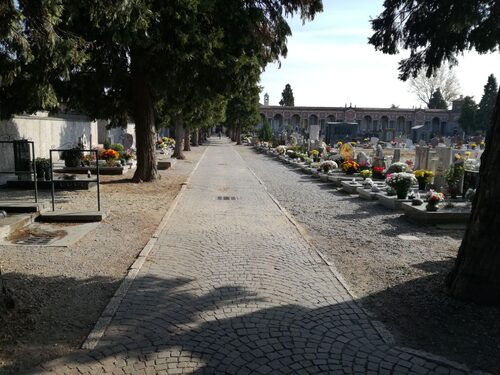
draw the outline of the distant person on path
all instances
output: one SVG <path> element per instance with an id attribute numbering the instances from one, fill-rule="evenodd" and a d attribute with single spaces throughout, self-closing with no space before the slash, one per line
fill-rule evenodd
<path id="1" fill-rule="evenodd" d="M 219 139 L 221 139 L 221 131 L 218 132 Z"/>

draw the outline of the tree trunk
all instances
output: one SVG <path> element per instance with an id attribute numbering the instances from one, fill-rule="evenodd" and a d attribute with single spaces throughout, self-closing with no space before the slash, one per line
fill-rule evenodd
<path id="1" fill-rule="evenodd" d="M 500 176 L 499 168 L 500 164 L 500 90 L 497 96 L 495 114 L 492 126 L 486 138 L 486 146 L 481 158 L 481 165 L 479 175 L 479 185 L 472 203 L 472 211 L 464 237 L 462 241 L 454 267 L 447 277 L 446 282 L 448 289 L 452 296 L 462 299 L 487 304 L 500 304 Z"/>
<path id="2" fill-rule="evenodd" d="M 183 151 L 191 151 L 190 142 L 190 132 L 188 127 L 187 126 L 184 130 L 184 146 Z"/>
<path id="3" fill-rule="evenodd" d="M 200 129 L 198 127 L 194 129 L 193 136 L 193 146 L 195 147 L 199 146 L 199 141 Z"/>
<path id="4" fill-rule="evenodd" d="M 183 122 L 181 118 L 177 118 L 176 120 L 175 118 L 175 141 L 176 141 L 175 145 L 174 152 L 172 155 L 173 158 L 181 159 L 185 159 L 185 157 L 183 153 L 183 149 L 184 131 Z"/>
<path id="5" fill-rule="evenodd" d="M 155 150 L 156 133 L 154 123 L 154 110 L 152 94 L 146 79 L 145 75 L 138 73 L 134 73 L 132 78 L 133 82 L 133 111 L 132 115 L 135 123 L 137 155 L 137 168 L 131 180 L 135 182 L 149 182 L 155 180 L 158 176 L 156 161 Z"/>
<path id="6" fill-rule="evenodd" d="M 237 145 L 241 145 L 241 126 L 239 122 L 238 121 L 236 128 L 236 143 Z"/>

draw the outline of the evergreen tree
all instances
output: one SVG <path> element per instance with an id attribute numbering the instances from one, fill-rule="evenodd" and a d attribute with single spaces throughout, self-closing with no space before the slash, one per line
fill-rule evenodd
<path id="1" fill-rule="evenodd" d="M 389 54 L 397 54 L 400 47 L 409 50 L 409 57 L 400 62 L 400 78 L 404 80 L 416 75 L 424 67 L 429 77 L 443 64 L 457 64 L 456 55 L 466 50 L 474 49 L 480 53 L 495 52 L 500 46 L 500 39 L 498 35 L 498 2 L 489 0 L 464 0 L 460 1 L 440 0 L 385 0 L 383 12 L 372 21 L 373 34 L 368 41 L 377 49 Z M 446 281 L 449 291 L 453 296 L 478 302 L 500 304 L 500 224 L 500 201 L 498 197 L 500 187 L 500 93 L 498 93 L 490 130 L 487 134 L 485 150 L 481 156 L 480 183 L 472 203 L 472 210 L 466 231 L 459 250 L 456 262 Z"/>
<path id="2" fill-rule="evenodd" d="M 151 181 L 157 177 L 154 143 L 157 121 L 164 123 L 157 112 L 160 105 L 168 109 L 169 119 L 176 127 L 176 153 L 181 148 L 185 124 L 198 106 L 203 106 L 204 98 L 230 95 L 249 56 L 256 57 L 261 68 L 287 54 L 286 39 L 292 33 L 284 16 L 298 14 L 304 22 L 322 10 L 321 0 L 232 1 L 216 0 L 173 0 L 169 1 L 149 0 L 122 1 L 66 0 L 48 1 L 8 0 L 0 2 L 0 74 L 2 81 L 0 88 L 0 117 L 8 118 L 13 114 L 47 109 L 55 111 L 62 103 L 66 108 L 82 112 L 93 118 L 110 119 L 111 125 L 123 126 L 132 118 L 136 127 L 137 167 L 133 180 L 138 181 Z"/>
<path id="3" fill-rule="evenodd" d="M 463 130 L 468 134 L 469 134 L 477 130 L 477 123 L 478 107 L 476 103 L 472 97 L 466 96 L 464 99 L 460 115 L 458 121 Z"/>
<path id="4" fill-rule="evenodd" d="M 266 119 L 263 124 L 262 128 L 260 130 L 259 135 L 259 139 L 262 141 L 268 142 L 272 140 L 272 128 L 268 120 Z"/>
<path id="5" fill-rule="evenodd" d="M 290 85 L 291 84 L 286 84 L 286 85 L 282 93 L 282 98 L 279 103 L 280 106 L 288 106 L 293 107 L 294 105 L 294 98 L 292 89 Z"/>
<path id="6" fill-rule="evenodd" d="M 488 78 L 486 85 L 484 87 L 484 92 L 482 97 L 479 103 L 479 108 L 477 120 L 478 122 L 478 127 L 486 132 L 490 128 L 494 114 L 496 97 L 498 91 L 498 87 L 497 82 L 495 77 L 492 73 Z"/>
<path id="7" fill-rule="evenodd" d="M 438 88 L 433 94 L 429 102 L 428 108 L 431 109 L 447 109 L 447 104 L 441 92 L 440 88 Z"/>

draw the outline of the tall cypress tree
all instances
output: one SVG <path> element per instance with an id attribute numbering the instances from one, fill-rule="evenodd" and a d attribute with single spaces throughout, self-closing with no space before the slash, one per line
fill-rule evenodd
<path id="1" fill-rule="evenodd" d="M 460 115 L 458 121 L 461 127 L 465 132 L 469 134 L 477 130 L 477 121 L 478 107 L 476 103 L 472 97 L 466 96 L 464 99 Z"/>
<path id="2" fill-rule="evenodd" d="M 484 87 L 484 92 L 482 97 L 479 103 L 477 123 L 479 128 L 485 131 L 489 129 L 491 125 L 492 119 L 494 114 L 496 97 L 498 91 L 498 87 L 497 82 L 495 77 L 492 73 L 488 78 L 486 85 Z"/>
<path id="3" fill-rule="evenodd" d="M 293 91 L 290 85 L 290 84 L 287 83 L 282 93 L 282 98 L 279 102 L 280 106 L 294 106 L 294 98 Z"/>
<path id="4" fill-rule="evenodd" d="M 441 92 L 440 88 L 438 88 L 433 94 L 429 102 L 428 108 L 431 109 L 447 109 L 447 104 Z"/>

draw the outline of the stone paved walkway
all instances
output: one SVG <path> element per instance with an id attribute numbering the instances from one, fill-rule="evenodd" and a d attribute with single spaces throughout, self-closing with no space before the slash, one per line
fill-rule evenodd
<path id="1" fill-rule="evenodd" d="M 122 302 L 97 347 L 91 351 L 81 351 L 68 358 L 62 358 L 44 365 L 44 370 L 54 373 L 179 374 L 324 374 L 381 374 L 398 373 L 431 374 L 466 373 L 452 367 L 385 343 L 369 319 L 353 300 L 327 266 L 274 202 L 231 145 L 223 140 L 212 140 L 211 145 L 157 243 Z"/>

